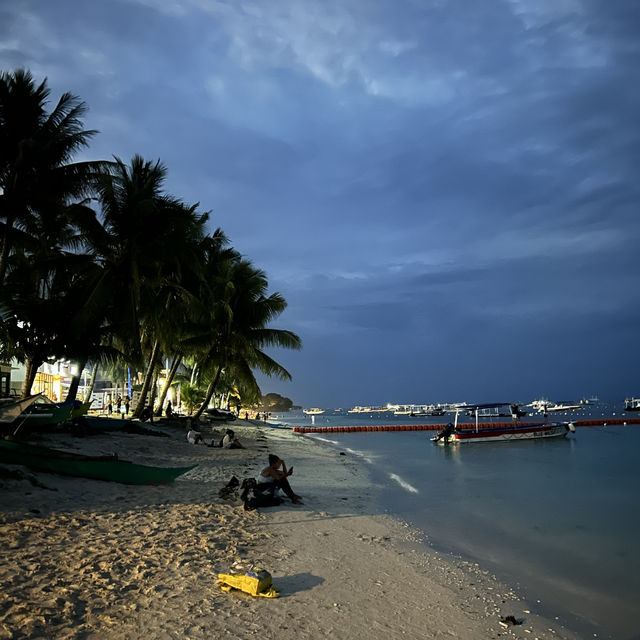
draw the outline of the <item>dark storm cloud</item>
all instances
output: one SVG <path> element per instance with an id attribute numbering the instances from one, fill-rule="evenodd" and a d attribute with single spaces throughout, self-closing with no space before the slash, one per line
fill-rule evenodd
<path id="1" fill-rule="evenodd" d="M 0 8 L 0 62 L 3 69 L 28 66 L 38 78 L 47 76 L 54 96 L 71 89 L 91 106 L 86 125 L 101 130 L 90 151 L 96 157 L 160 157 L 169 167 L 168 189 L 212 212 L 212 226 L 222 226 L 235 246 L 268 272 L 272 287 L 283 292 L 290 305 L 277 324 L 298 331 L 305 341 L 303 353 L 277 353 L 294 375 L 294 383 L 265 383 L 305 404 L 375 403 L 388 400 L 461 399 L 489 395 L 631 395 L 629 354 L 639 355 L 635 333 L 640 308 L 638 242 L 640 238 L 638 164 L 640 157 L 639 6 L 632 0 L 603 3 L 592 0 L 395 1 L 387 0 L 302 4 L 293 1 L 226 3 L 209 0 L 147 0 L 92 3 L 67 0 L 55 3 L 23 2 Z M 541 353 L 559 353 L 550 372 Z M 472 362 L 484 361 L 483 375 L 477 377 Z"/>

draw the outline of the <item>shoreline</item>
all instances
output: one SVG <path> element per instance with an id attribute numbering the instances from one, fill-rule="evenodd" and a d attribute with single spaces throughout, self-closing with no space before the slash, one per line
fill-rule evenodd
<path id="1" fill-rule="evenodd" d="M 199 466 L 167 487 L 139 487 L 27 472 L 24 480 L 1 479 L 0 530 L 5 540 L 0 571 L 0 638 L 28 637 L 87 638 L 123 638 L 135 636 L 204 638 L 214 634 L 236 638 L 267 637 L 357 637 L 366 627 L 371 638 L 429 637 L 491 638 L 512 637 L 574 639 L 580 637 L 555 622 L 530 613 L 531 607 L 510 588 L 473 562 L 447 556 L 427 546 L 420 531 L 374 509 L 377 484 L 361 461 L 322 443 L 250 420 L 214 426 L 222 430 L 231 425 L 247 449 L 227 450 L 186 444 L 183 431 L 156 423 L 147 426 L 169 434 L 168 438 L 119 433 L 81 438 L 55 435 L 43 439 L 53 446 L 94 453 L 120 452 L 122 458 L 142 463 L 175 466 L 198 461 Z M 240 502 L 220 500 L 217 493 L 231 477 L 253 477 L 265 465 L 268 452 L 274 452 L 296 468 L 290 482 L 306 503 L 245 512 Z M 216 584 L 217 574 L 255 565 L 268 569 L 283 595 L 275 600 L 256 598 L 237 592 L 223 593 Z M 506 627 L 499 622 L 502 615 L 524 620 L 522 625 Z M 31 485 L 29 477 L 47 488 Z"/>

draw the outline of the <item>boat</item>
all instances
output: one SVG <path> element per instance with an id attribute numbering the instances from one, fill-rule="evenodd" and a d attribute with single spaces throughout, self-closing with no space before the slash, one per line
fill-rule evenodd
<path id="1" fill-rule="evenodd" d="M 31 429 L 47 426 L 59 424 L 70 418 L 73 407 L 72 403 L 66 404 L 57 404 L 42 394 L 38 394 L 33 401 L 18 417 L 15 423 L 17 428 L 25 426 Z"/>
<path id="2" fill-rule="evenodd" d="M 15 441 L 0 440 L 0 462 L 25 466 L 33 470 L 70 476 L 136 485 L 158 485 L 171 483 L 177 477 L 193 469 L 196 465 L 184 467 L 157 467 L 141 465 L 118 459 L 117 455 L 105 456 L 88 456 L 66 451 L 62 451 Z"/>
<path id="3" fill-rule="evenodd" d="M 316 415 L 323 414 L 325 410 L 318 408 L 312 408 L 308 409 L 303 409 L 303 412 L 308 415 Z"/>
<path id="4" fill-rule="evenodd" d="M 84 416 L 82 422 L 87 427 L 89 431 L 110 431 L 119 430 L 132 423 L 127 419 L 104 416 Z"/>
<path id="5" fill-rule="evenodd" d="M 640 411 L 640 398 L 626 398 L 625 401 L 625 411 Z"/>
<path id="6" fill-rule="evenodd" d="M 70 416 L 72 420 L 86 415 L 88 412 L 93 401 L 83 402 L 75 400 L 77 401 L 73 401 Z M 62 404 L 67 404 L 66 402 Z"/>
<path id="7" fill-rule="evenodd" d="M 59 405 L 40 393 L 21 400 L 4 399 L 0 405 L 0 422 L 3 426 L 5 431 L 10 430 L 14 435 L 25 427 L 31 430 L 62 423 L 70 418 L 73 407 L 71 403 Z"/>
<path id="8" fill-rule="evenodd" d="M 0 424 L 10 424 L 14 422 L 29 406 L 35 402 L 38 396 L 34 395 L 24 399 L 12 398 L 0 398 Z"/>
<path id="9" fill-rule="evenodd" d="M 465 409 L 472 408 L 475 415 L 475 424 L 458 424 L 458 418 L 460 410 L 456 411 L 454 423 L 450 423 L 430 440 L 437 444 L 503 441 L 510 441 L 559 437 L 565 437 L 570 432 L 575 432 L 574 424 L 567 422 L 545 422 L 539 423 L 520 422 L 520 412 L 517 405 L 510 403 L 484 403 L 486 404 L 468 405 Z M 482 410 L 496 410 L 504 406 L 511 407 L 512 422 L 480 423 L 479 419 Z"/>
<path id="10" fill-rule="evenodd" d="M 545 408 L 547 412 L 565 412 L 577 410 L 584 408 L 582 404 L 573 404 L 565 402 L 560 402 L 558 403 L 553 403 Z"/>

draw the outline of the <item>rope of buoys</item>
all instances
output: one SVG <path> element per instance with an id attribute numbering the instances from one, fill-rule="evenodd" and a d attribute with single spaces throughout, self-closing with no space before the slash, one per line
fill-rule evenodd
<path id="1" fill-rule="evenodd" d="M 296 433 L 344 433 L 367 432 L 398 431 L 438 431 L 443 429 L 448 425 L 442 424 L 425 424 L 421 425 L 365 425 L 330 427 L 309 427 L 293 426 L 292 431 Z M 580 420 L 571 422 L 576 427 L 584 427 L 608 425 L 627 425 L 640 424 L 640 418 L 605 418 L 598 420 Z M 479 423 L 479 428 L 485 428 L 489 427 L 496 428 L 508 427 L 513 426 L 514 422 L 502 422 L 500 423 Z M 458 429 L 475 429 L 475 423 L 458 424 Z M 520 425 L 525 426 L 536 423 L 521 422 Z"/>

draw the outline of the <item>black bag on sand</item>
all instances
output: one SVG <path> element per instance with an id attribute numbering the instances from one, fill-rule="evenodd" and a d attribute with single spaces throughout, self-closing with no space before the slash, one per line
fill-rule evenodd
<path id="1" fill-rule="evenodd" d="M 235 499 L 236 497 L 237 488 L 241 485 L 239 481 L 236 476 L 232 476 L 232 477 L 225 487 L 221 488 L 219 492 L 219 497 L 226 500 Z"/>
<path id="2" fill-rule="evenodd" d="M 245 510 L 253 510 L 257 508 L 266 507 L 277 506 L 285 502 L 282 498 L 274 496 L 274 491 L 275 487 L 262 491 L 258 489 L 255 479 L 254 478 L 244 479 L 241 486 L 242 490 L 241 496 Z"/>

